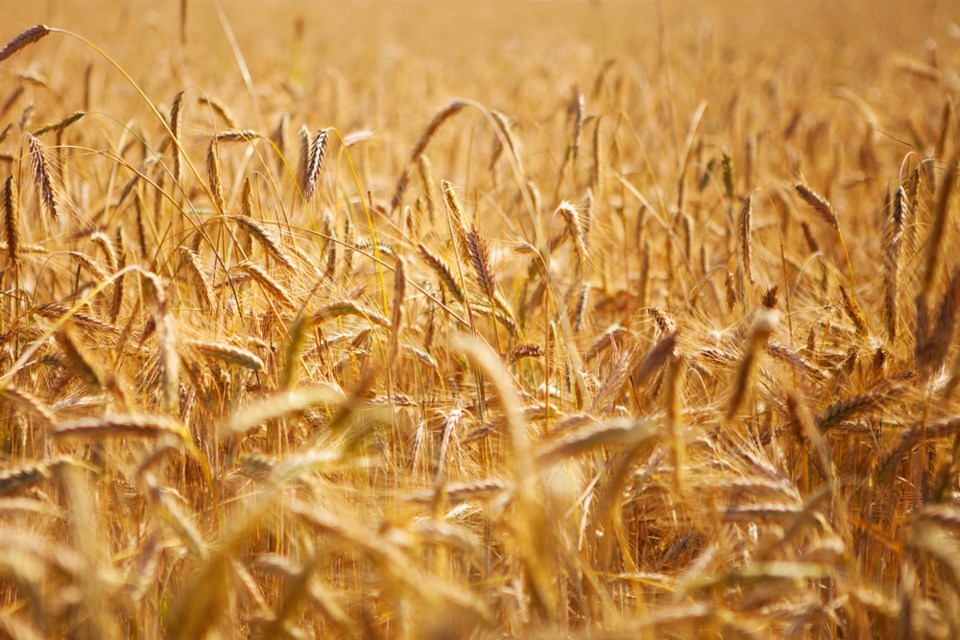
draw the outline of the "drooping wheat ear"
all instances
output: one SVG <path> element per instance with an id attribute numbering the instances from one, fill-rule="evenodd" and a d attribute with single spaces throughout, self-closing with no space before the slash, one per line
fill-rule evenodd
<path id="1" fill-rule="evenodd" d="M 888 229 L 885 239 L 886 251 L 886 272 L 884 298 L 885 319 L 889 338 L 892 342 L 896 339 L 898 331 L 898 318 L 899 260 L 904 234 L 907 213 L 910 205 L 904 187 L 900 186 L 894 195 Z"/>
<path id="2" fill-rule="evenodd" d="M 213 136 L 209 144 L 207 154 L 207 162 L 208 180 L 214 201 L 213 203 L 219 212 L 226 212 L 226 207 L 219 155 L 219 146 L 216 136 Z"/>
<path id="3" fill-rule="evenodd" d="M 461 204 L 451 183 L 445 180 L 441 180 L 441 190 L 452 222 L 454 241 L 457 247 L 459 258 L 463 259 L 470 254 L 467 244 L 467 229 L 465 216 Z"/>
<path id="4" fill-rule="evenodd" d="M 889 473 L 893 471 L 906 454 L 920 443 L 922 438 L 931 441 L 948 437 L 956 437 L 960 432 L 960 418 L 954 416 L 938 422 L 929 424 L 922 422 L 915 423 L 911 428 L 902 433 L 896 445 L 889 450 L 878 467 L 879 471 L 878 476 L 879 481 L 884 481 Z"/>
<path id="5" fill-rule="evenodd" d="M 316 278 L 319 279 L 323 277 L 323 275 L 320 271 L 317 265 L 310 256 L 293 241 L 291 239 L 290 248 L 300 263 L 308 266 Z"/>
<path id="6" fill-rule="evenodd" d="M 764 294 L 761 301 L 762 306 L 767 309 L 774 309 L 777 307 L 779 299 L 779 285 L 774 285 L 767 290 Z"/>
<path id="7" fill-rule="evenodd" d="M 567 435 L 541 448 L 537 456 L 538 463 L 546 465 L 586 453 L 601 446 L 623 446 L 636 445 L 648 440 L 661 437 L 661 431 L 651 422 L 644 420 L 622 419 L 614 419 L 604 422 L 596 423 Z"/>
<path id="8" fill-rule="evenodd" d="M 855 396 L 835 402 L 815 417 L 815 425 L 823 432 L 849 419 L 878 407 L 882 401 L 882 396 L 873 392 Z"/>
<path id="9" fill-rule="evenodd" d="M 858 335 L 865 338 L 869 333 L 867 322 L 858 304 L 849 294 L 845 287 L 839 286 L 842 300 L 842 306 L 846 314 L 853 323 Z"/>
<path id="10" fill-rule="evenodd" d="M 739 230 L 741 248 L 743 275 L 747 282 L 754 284 L 754 278 L 751 265 L 751 244 L 752 222 L 752 192 L 744 199 L 744 203 L 741 212 Z"/>
<path id="11" fill-rule="evenodd" d="M 393 304 L 391 316 L 391 323 L 388 360 L 388 368 L 392 366 L 400 352 L 401 324 L 403 317 L 403 307 L 406 285 L 405 262 L 402 257 L 397 257 L 395 262 Z"/>
<path id="12" fill-rule="evenodd" d="M 5 233 L 7 244 L 8 261 L 12 269 L 17 273 L 20 265 L 20 241 L 19 218 L 19 196 L 16 182 L 12 174 L 6 181 L 3 194 L 4 220 Z"/>
<path id="13" fill-rule="evenodd" d="M 960 268 L 957 268 L 950 277 L 940 305 L 936 326 L 932 329 L 927 350 L 932 363 L 932 369 L 937 369 L 943 364 L 951 348 L 956 330 L 958 309 L 960 305 Z"/>
<path id="14" fill-rule="evenodd" d="M 296 387 L 298 381 L 300 368 L 300 358 L 310 331 L 311 319 L 308 314 L 301 313 L 288 328 L 288 337 L 287 346 L 284 353 L 284 364 L 280 388 L 284 390 L 291 390 Z"/>
<path id="15" fill-rule="evenodd" d="M 80 313 L 74 313 L 71 317 L 74 323 L 82 327 L 86 330 L 97 332 L 111 336 L 117 336 L 121 331 L 116 327 L 97 318 Z M 49 318 L 60 318 L 69 313 L 69 309 L 67 307 L 53 303 L 47 303 L 36 308 L 32 311 L 39 316 Z"/>
<path id="16" fill-rule="evenodd" d="M 450 294 L 458 301 L 463 303 L 465 297 L 462 289 L 450 266 L 439 256 L 433 253 L 424 244 L 418 243 L 418 249 L 425 262 L 431 267 Z"/>
<path id="17" fill-rule="evenodd" d="M 183 344 L 195 350 L 202 356 L 235 364 L 257 372 L 264 370 L 264 363 L 258 356 L 248 350 L 237 347 L 227 343 L 195 340 L 185 340 Z"/>
<path id="18" fill-rule="evenodd" d="M 38 41 L 50 33 L 50 29 L 46 25 L 39 24 L 31 27 L 21 33 L 0 50 L 0 62 L 7 59 L 26 47 Z"/>
<path id="19" fill-rule="evenodd" d="M 105 388 L 104 377 L 102 373 L 86 350 L 80 347 L 72 330 L 69 326 L 65 326 L 53 335 L 65 358 L 65 364 L 71 372 L 78 376 L 94 389 L 100 390 Z"/>
<path id="20" fill-rule="evenodd" d="M 956 175 L 956 170 L 952 166 L 944 178 L 937 200 L 933 223 L 930 230 L 928 248 L 923 278 L 921 295 L 927 296 L 936 279 L 939 257 L 943 244 L 951 202 L 953 194 Z"/>
<path id="21" fill-rule="evenodd" d="M 540 358 L 544 356 L 544 349 L 538 345 L 530 343 L 521 343 L 513 348 L 508 355 L 508 362 L 513 363 L 526 358 Z"/>
<path id="22" fill-rule="evenodd" d="M 603 120 L 602 115 L 598 115 L 595 120 L 592 139 L 592 162 L 590 176 L 590 184 L 592 189 L 599 189 L 600 184 L 601 150 L 600 135 L 601 137 L 601 128 Z"/>
<path id="23" fill-rule="evenodd" d="M 678 328 L 675 321 L 666 310 L 655 307 L 649 307 L 644 310 L 651 316 L 654 321 L 660 334 L 665 335 L 672 333 Z"/>
<path id="24" fill-rule="evenodd" d="M 570 149 L 570 161 L 575 168 L 579 154 L 580 142 L 582 129 L 585 116 L 585 99 L 583 94 L 579 91 L 575 91 L 569 107 L 569 111 L 572 121 L 572 127 Z"/>
<path id="25" fill-rule="evenodd" d="M 116 277 L 113 287 L 113 295 L 109 312 L 110 321 L 116 323 L 122 310 L 125 288 L 126 274 L 122 274 Z M 122 250 L 117 264 L 117 270 L 122 271 L 127 265 L 127 254 L 126 250 Z M 118 227 L 118 239 L 122 237 L 122 227 Z"/>
<path id="26" fill-rule="evenodd" d="M 640 261 L 641 259 L 639 282 L 637 288 L 637 295 L 639 306 L 646 306 L 648 303 L 648 293 L 650 281 L 651 252 L 648 239 L 644 237 L 642 243 Z"/>
<path id="27" fill-rule="evenodd" d="M 144 222 L 144 203 L 139 191 L 135 194 L 134 201 L 135 224 L 136 230 L 137 247 L 139 251 L 139 255 L 142 257 L 147 255 L 146 228 Z"/>
<path id="28" fill-rule="evenodd" d="M 313 322 L 316 324 L 332 319 L 347 315 L 351 315 L 363 318 L 378 326 L 389 328 L 391 322 L 386 318 L 377 312 L 362 307 L 354 301 L 350 300 L 338 300 L 324 305 L 313 314 Z"/>
<path id="29" fill-rule="evenodd" d="M 198 102 L 209 106 L 215 113 L 221 117 L 229 129 L 238 129 L 240 128 L 227 107 L 223 102 L 216 98 L 208 95 L 199 95 Z"/>
<path id="30" fill-rule="evenodd" d="M 90 241 L 98 246 L 101 250 L 107 263 L 110 272 L 115 272 L 117 269 L 117 255 L 111 240 L 103 232 L 98 230 L 93 233 L 89 236 Z"/>
<path id="31" fill-rule="evenodd" d="M 565 222 L 568 233 L 573 241 L 578 260 L 579 265 L 582 269 L 587 257 L 587 249 L 584 230 L 581 221 L 579 213 L 573 204 L 564 201 L 559 204 L 557 210 L 560 213 Z"/>
<path id="32" fill-rule="evenodd" d="M 232 216 L 231 219 L 238 223 L 246 232 L 258 242 L 264 251 L 293 273 L 297 272 L 296 266 L 291 259 L 283 249 L 274 235 L 255 219 L 244 216 Z"/>
<path id="33" fill-rule="evenodd" d="M 66 254 L 76 259 L 85 270 L 99 283 L 107 279 L 109 275 L 94 259 L 84 253 L 77 251 L 71 251 Z"/>
<path id="34" fill-rule="evenodd" d="M 731 156 L 724 152 L 721 157 L 722 179 L 727 197 L 731 199 L 734 197 L 735 189 L 735 182 L 733 160 Z"/>
<path id="35" fill-rule="evenodd" d="M 38 418 L 45 424 L 51 424 L 57 419 L 52 409 L 46 405 L 43 401 L 28 391 L 10 385 L 0 392 L 0 397 L 25 410 Z"/>
<path id="36" fill-rule="evenodd" d="M 371 239 L 368 238 L 357 241 L 353 246 L 357 250 L 373 253 L 379 252 L 380 256 L 386 256 L 392 258 L 397 258 L 397 254 L 392 246 L 383 242 L 379 242 L 375 245 Z"/>
<path id="37" fill-rule="evenodd" d="M 331 223 L 327 234 L 332 239 L 327 243 L 326 250 L 326 263 L 323 277 L 329 281 L 333 281 L 336 275 L 337 267 L 337 246 L 334 241 L 337 237 L 335 229 Z M 346 251 L 347 254 L 352 255 L 352 251 Z"/>
<path id="38" fill-rule="evenodd" d="M 507 482 L 496 478 L 488 478 L 469 482 L 452 484 L 446 487 L 447 498 L 450 503 L 454 503 L 496 496 L 508 491 L 512 488 Z M 414 492 L 404 498 L 413 502 L 429 502 L 435 500 L 436 492 L 432 490 Z"/>
<path id="39" fill-rule="evenodd" d="M 252 217 L 254 208 L 253 195 L 252 177 L 248 175 L 244 180 L 242 187 L 240 205 L 240 216 Z"/>
<path id="40" fill-rule="evenodd" d="M 510 120 L 506 115 L 496 110 L 491 110 L 491 115 L 495 121 L 507 143 L 507 147 L 513 157 L 520 175 L 525 175 L 520 148 L 516 138 L 513 132 Z"/>
<path id="41" fill-rule="evenodd" d="M 817 253 L 821 250 L 819 244 L 808 222 L 804 220 L 800 222 L 804 238 L 808 248 L 811 253 Z"/>
<path id="42" fill-rule="evenodd" d="M 585 283 L 581 288 L 581 289 L 574 315 L 574 329 L 575 333 L 579 333 L 582 331 L 588 305 L 589 295 L 591 287 L 589 283 Z"/>
<path id="43" fill-rule="evenodd" d="M 432 225 L 435 221 L 436 212 L 435 191 L 435 182 L 430 161 L 426 155 L 421 155 L 418 160 L 418 169 L 424 193 L 428 219 Z"/>
<path id="44" fill-rule="evenodd" d="M 303 191 L 304 197 L 306 201 L 310 200 L 316 191 L 323 162 L 324 155 L 327 144 L 328 136 L 328 129 L 322 129 L 317 131 L 312 141 L 305 171 Z"/>
<path id="45" fill-rule="evenodd" d="M 758 356 L 763 351 L 770 336 L 778 323 L 779 314 L 775 311 L 765 311 L 758 315 L 751 328 L 749 338 L 742 357 L 738 365 L 730 398 L 725 415 L 728 420 L 734 417 L 739 410 L 747 396 Z"/>
<path id="46" fill-rule="evenodd" d="M 825 377 L 824 373 L 816 366 L 804 358 L 796 351 L 789 347 L 773 342 L 768 342 L 767 347 L 767 352 L 773 357 L 786 363 L 797 371 L 817 380 L 823 380 Z"/>
<path id="47" fill-rule="evenodd" d="M 459 100 L 453 100 L 438 112 L 434 116 L 428 124 L 415 144 L 411 149 L 401 175 L 398 180 L 394 191 L 394 195 L 391 205 L 391 212 L 395 212 L 402 202 L 409 180 L 409 176 L 413 163 L 417 162 L 431 139 L 442 124 L 465 107 L 466 103 Z"/>
<path id="48" fill-rule="evenodd" d="M 495 297 L 496 285 L 493 268 L 490 260 L 488 247 L 485 239 L 480 233 L 475 223 L 468 233 L 466 241 L 471 263 L 474 269 L 476 279 L 481 289 L 492 301 Z"/>
<path id="49" fill-rule="evenodd" d="M 282 112 L 279 116 L 277 126 L 270 138 L 276 145 L 280 155 L 279 164 L 282 167 L 284 163 L 283 158 L 286 157 L 287 145 L 286 147 L 288 124 L 289 126 L 289 117 L 286 112 Z"/>
<path id="50" fill-rule="evenodd" d="M 311 151 L 311 138 L 309 130 L 306 125 L 302 125 L 298 132 L 299 148 L 299 160 L 297 177 L 301 192 L 302 194 L 305 190 L 307 179 L 309 158 Z"/>
<path id="51" fill-rule="evenodd" d="M 50 477 L 51 471 L 58 461 L 46 460 L 0 471 L 0 495 L 7 496 L 34 485 L 46 478 Z"/>
<path id="52" fill-rule="evenodd" d="M 184 91 L 180 91 L 175 97 L 170 112 L 170 129 L 172 136 L 171 144 L 173 157 L 173 178 L 176 185 L 182 184 L 182 163 L 180 147 L 177 143 L 181 138 L 183 113 L 182 109 L 183 105 Z"/>
<path id="53" fill-rule="evenodd" d="M 673 331 L 645 352 L 638 350 L 632 353 L 625 353 L 614 362 L 611 372 L 598 390 L 593 400 L 592 413 L 600 412 L 605 413 L 611 410 L 627 382 L 631 380 L 634 387 L 642 387 L 645 383 L 675 352 L 678 339 L 678 333 Z"/>
<path id="54" fill-rule="evenodd" d="M 583 240 L 585 249 L 589 254 L 591 233 L 594 214 L 594 198 L 592 188 L 588 188 L 583 199 L 579 210 L 583 235 Z"/>
<path id="55" fill-rule="evenodd" d="M 487 306 L 471 305 L 472 312 L 476 315 L 483 317 L 492 317 L 505 328 L 515 337 L 519 335 L 519 328 L 513 315 L 499 291 L 495 291 L 494 303 L 496 308 L 492 309 Z"/>
<path id="56" fill-rule="evenodd" d="M 443 426 L 441 430 L 441 442 L 438 455 L 436 478 L 436 485 L 441 486 L 445 483 L 448 454 L 449 450 L 458 426 L 464 416 L 464 410 L 458 407 L 452 410 L 445 418 Z"/>
<path id="57" fill-rule="evenodd" d="M 937 504 L 933 505 L 926 505 L 913 514 L 914 522 L 932 523 L 954 532 L 960 532 L 960 512 L 957 508 L 947 504 Z"/>
<path id="58" fill-rule="evenodd" d="M 627 330 L 619 324 L 614 324 L 607 328 L 594 342 L 587 350 L 584 356 L 584 362 L 588 363 L 615 343 L 616 339 L 626 335 Z"/>
<path id="59" fill-rule="evenodd" d="M 50 432 L 56 437 L 81 437 L 92 438 L 115 437 L 154 437 L 164 434 L 171 434 L 183 439 L 189 437 L 184 427 L 174 420 L 164 416 L 151 414 L 120 414 L 111 416 L 85 418 L 63 424 L 53 428 Z"/>
<path id="60" fill-rule="evenodd" d="M 220 143 L 251 142 L 263 137 L 258 132 L 251 130 L 235 130 L 231 129 L 217 132 L 213 137 Z"/>
<path id="61" fill-rule="evenodd" d="M 41 208 L 58 223 L 60 219 L 57 189 L 53 182 L 53 177 L 45 155 L 43 146 L 38 139 L 27 133 L 29 147 L 37 190 L 40 195 Z"/>
<path id="62" fill-rule="evenodd" d="M 33 135 L 38 137 L 41 135 L 52 132 L 59 133 L 71 125 L 83 118 L 86 114 L 83 110 L 72 114 L 56 122 L 44 126 L 34 131 Z"/>
<path id="63" fill-rule="evenodd" d="M 828 224 L 836 231 L 839 231 L 838 217 L 833 207 L 826 198 L 811 189 L 805 183 L 796 183 L 795 189 L 803 200 Z"/>
<path id="64" fill-rule="evenodd" d="M 674 473 L 674 481 L 678 492 L 682 495 L 686 487 L 684 471 L 687 465 L 686 460 L 686 443 L 683 436 L 682 402 L 684 381 L 685 361 L 682 355 L 676 354 L 670 361 L 667 368 L 665 384 L 666 392 L 666 407 L 668 430 L 670 434 Z"/>
<path id="65" fill-rule="evenodd" d="M 155 315 L 156 331 L 158 343 L 163 405 L 166 412 L 171 412 L 175 409 L 179 391 L 179 368 L 180 364 L 179 353 L 177 349 L 177 333 L 175 316 L 168 309 Z"/>
<path id="66" fill-rule="evenodd" d="M 241 269 L 250 275 L 253 280 L 262 288 L 268 299 L 277 301 L 285 308 L 289 310 L 297 307 L 292 298 L 285 288 L 263 269 L 257 265 L 252 263 L 247 262 L 240 265 Z"/>
<path id="67" fill-rule="evenodd" d="M 187 268 L 195 284 L 195 289 L 197 293 L 200 304 L 202 310 L 208 312 L 213 309 L 214 293 L 208 277 L 204 271 L 198 255 L 196 252 L 186 247 L 181 247 L 179 251 L 183 259 L 183 263 Z"/>

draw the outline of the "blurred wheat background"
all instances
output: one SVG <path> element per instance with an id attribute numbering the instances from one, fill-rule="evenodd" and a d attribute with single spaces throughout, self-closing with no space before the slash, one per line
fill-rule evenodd
<path id="1" fill-rule="evenodd" d="M 0 3 L 0 168 L 3 225 L 0 264 L 0 636 L 15 638 L 950 638 L 960 636 L 960 383 L 957 161 L 960 150 L 960 8 L 947 2 L 691 0 L 640 2 L 336 2 L 216 0 L 13 3 Z"/>

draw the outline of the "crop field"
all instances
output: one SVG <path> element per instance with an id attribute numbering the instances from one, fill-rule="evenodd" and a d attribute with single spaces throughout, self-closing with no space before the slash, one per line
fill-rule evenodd
<path id="1" fill-rule="evenodd" d="M 40 1 L 0 0 L 0 142 L 0 638 L 127 638 L 471 638 L 958 638 L 960 626 L 960 5 L 934 0 L 345 1 L 297 0 Z"/>

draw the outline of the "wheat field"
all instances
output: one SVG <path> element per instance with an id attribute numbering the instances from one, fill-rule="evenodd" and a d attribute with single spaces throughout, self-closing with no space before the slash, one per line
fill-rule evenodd
<path id="1" fill-rule="evenodd" d="M 0 636 L 14 638 L 960 638 L 960 218 L 957 177 L 960 148 L 960 7 L 948 2 L 699 0 L 506 2 L 243 0 L 2 2 L 0 66 L 0 201 Z"/>

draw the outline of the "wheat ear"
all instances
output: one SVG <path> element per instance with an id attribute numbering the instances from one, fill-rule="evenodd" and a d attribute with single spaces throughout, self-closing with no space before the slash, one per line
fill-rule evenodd
<path id="1" fill-rule="evenodd" d="M 35 43 L 50 33 L 50 29 L 46 25 L 39 24 L 31 27 L 21 33 L 16 37 L 5 45 L 0 52 L 0 62 L 9 58 L 18 52 L 31 44 Z"/>

